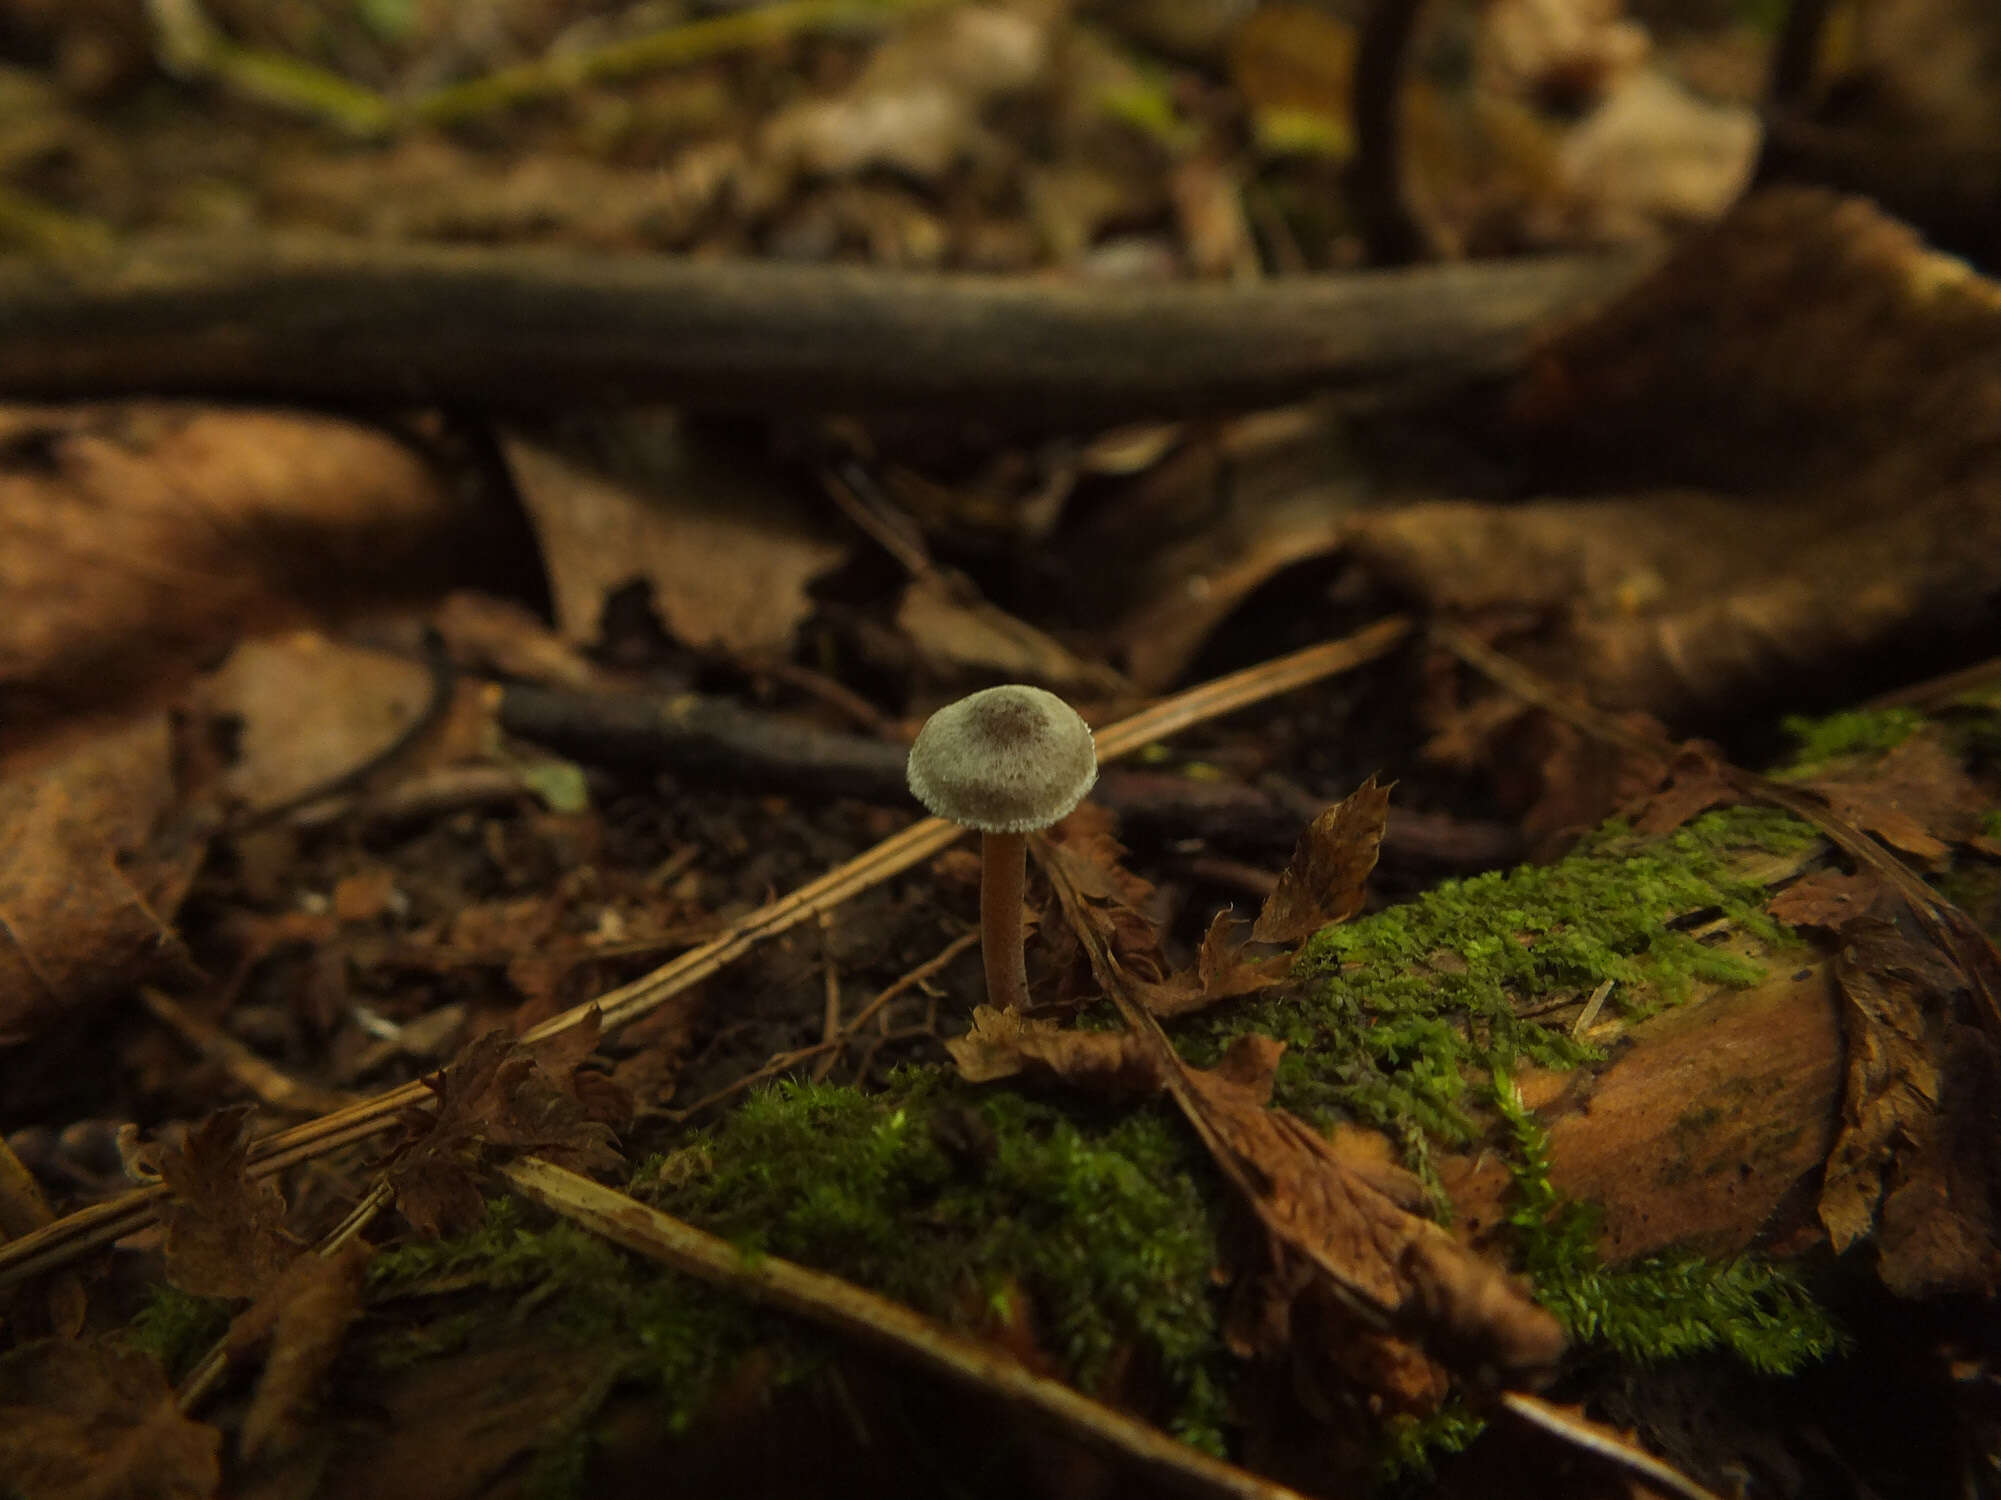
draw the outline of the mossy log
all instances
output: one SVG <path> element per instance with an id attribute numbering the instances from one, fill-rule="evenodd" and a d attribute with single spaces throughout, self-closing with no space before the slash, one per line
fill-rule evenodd
<path id="1" fill-rule="evenodd" d="M 1832 863 L 1832 850 L 1808 823 L 1772 809 L 1731 806 L 1658 838 L 1605 828 L 1560 862 L 1449 883 L 1410 903 L 1324 930 L 1304 946 L 1284 987 L 1168 1023 L 1184 1056 L 1206 1065 L 1247 1032 L 1286 1041 L 1273 1102 L 1329 1126 L 1374 1127 L 1429 1179 L 1460 1229 L 1525 1272 L 1599 1372 L 1705 1354 L 1765 1376 L 1801 1370 L 1840 1346 L 1839 1329 L 1783 1261 L 1824 1247 L 1824 1163 L 1856 1107 L 1852 1049 L 1859 1031 L 1839 966 L 1853 954 L 1780 925 L 1765 910 L 1774 891 Z M 1229 1192 L 1179 1117 L 1160 1101 L 969 1084 L 943 1069 L 901 1069 L 877 1092 L 799 1083 L 766 1090 L 633 1172 L 632 1194 L 742 1245 L 825 1269 L 985 1337 L 1194 1443 L 1315 1488 L 1365 1484 L 1370 1465 L 1409 1463 L 1478 1429 L 1462 1409 L 1388 1423 L 1301 1403 L 1289 1374 L 1231 1351 L 1228 1280 L 1243 1225 Z M 372 1263 L 372 1296 L 312 1437 L 264 1475 L 259 1493 L 444 1497 L 507 1493 L 617 1493 L 663 1471 L 739 1493 L 834 1494 L 865 1470 L 889 1488 L 948 1475 L 970 1492 L 1106 1493 L 1107 1473 L 1066 1446 L 985 1426 L 976 1402 L 918 1386 L 812 1330 L 631 1258 L 573 1226 L 498 1200 L 486 1226 L 462 1239 L 389 1248 Z M 174 1368 L 216 1330 L 214 1311 L 169 1294 L 137 1326 Z M 1943 1068 L 1941 1108 L 1963 1108 L 1964 1069 Z M 1952 877 L 1965 892 L 1982 885 L 1982 855 Z"/>

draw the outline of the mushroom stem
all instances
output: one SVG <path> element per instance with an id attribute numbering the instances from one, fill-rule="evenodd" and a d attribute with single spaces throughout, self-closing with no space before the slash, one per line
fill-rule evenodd
<path id="1" fill-rule="evenodd" d="M 1028 1001 L 1024 932 L 1022 918 L 1025 893 L 1026 837 L 1024 833 L 987 832 L 983 836 L 983 865 L 981 895 L 981 942 L 989 1002 L 1002 1010 L 1024 1010 Z"/>

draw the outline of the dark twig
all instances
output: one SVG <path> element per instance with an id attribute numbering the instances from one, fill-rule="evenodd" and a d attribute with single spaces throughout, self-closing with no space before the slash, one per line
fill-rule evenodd
<path id="1" fill-rule="evenodd" d="M 1769 112 L 1776 114 L 1794 112 L 1804 100 L 1811 84 L 1820 49 L 1820 41 L 1831 6 L 1830 0 L 1792 0 L 1773 48 L 1766 88 L 1766 104 Z"/>
<path id="2" fill-rule="evenodd" d="M 1424 0 L 1375 0 L 1368 10 L 1358 42 L 1353 93 L 1355 154 L 1352 177 L 1353 203 L 1361 223 L 1371 265 L 1398 266 L 1425 258 L 1430 248 L 1425 233 L 1409 203 L 1403 176 L 1402 125 L 1403 78 Z"/>
<path id="3" fill-rule="evenodd" d="M 730 779 L 732 784 L 810 790 L 822 795 L 850 795 L 894 805 L 908 804 L 902 745 L 820 729 L 718 698 L 689 694 L 668 696 L 583 694 L 525 685 L 511 685 L 503 691 L 498 720 L 507 732 L 552 747 L 583 762 L 651 769 L 670 768 Z"/>
<path id="4" fill-rule="evenodd" d="M 1064 422 L 1278 403 L 1319 387 L 1367 386 L 1456 371 L 1477 378 L 1517 356 L 1537 327 L 1628 286 L 1644 265 L 1631 257 L 1571 257 L 1282 279 L 1251 285 L 1114 285 L 536 250 L 291 242 L 247 246 L 196 240 L 151 242 L 122 256 L 56 270 L 24 262 L 0 271 L 0 396 L 50 398 L 190 394 L 404 403 L 576 404 L 588 401 L 675 400 L 712 409 L 779 411 L 907 406 Z"/>

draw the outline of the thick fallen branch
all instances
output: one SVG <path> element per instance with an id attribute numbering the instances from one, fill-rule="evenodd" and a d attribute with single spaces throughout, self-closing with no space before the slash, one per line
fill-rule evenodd
<path id="1" fill-rule="evenodd" d="M 139 393 L 406 402 L 486 402 L 544 407 L 598 400 L 664 401 L 749 410 L 922 406 L 1074 420 L 1263 405 L 1324 387 L 1478 375 L 1518 356 L 1535 329 L 1628 287 L 1645 268 L 1634 257 L 1530 259 L 1233 285 L 1115 285 L 887 272 L 869 269 L 318 241 L 258 245 L 173 239 L 55 269 L 21 262 L 0 272 L 0 395 L 27 398 L 95 397 Z"/>

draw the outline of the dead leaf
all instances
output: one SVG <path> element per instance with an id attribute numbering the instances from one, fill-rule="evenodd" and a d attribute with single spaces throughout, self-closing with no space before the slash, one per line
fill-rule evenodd
<path id="1" fill-rule="evenodd" d="M 905 590 L 895 621 L 921 660 L 939 677 L 963 676 L 969 668 L 1010 680 L 1043 684 L 1055 692 L 1115 693 L 1130 690 L 1119 674 L 1100 664 L 1082 660 L 1052 637 L 991 604 L 955 575 L 934 571 L 915 577 Z"/>
<path id="2" fill-rule="evenodd" d="M 1192 1013 L 1222 1001 L 1265 990 L 1283 982 L 1290 973 L 1294 957 L 1289 952 L 1255 958 L 1246 953 L 1247 941 L 1233 935 L 1239 925 L 1227 911 L 1219 911 L 1213 918 L 1198 953 L 1195 970 L 1179 972 L 1158 985 L 1135 981 L 1147 1008 L 1158 1017 L 1171 1017 Z"/>
<path id="3" fill-rule="evenodd" d="M 971 1028 L 964 1036 L 947 1040 L 944 1044 L 963 1078 L 972 1083 L 982 1083 L 1038 1071 L 1106 1096 L 1152 1092 L 1160 1087 L 1161 1077 L 1157 1064 L 1128 1032 L 1084 1032 L 985 1005 L 975 1007 Z"/>
<path id="4" fill-rule="evenodd" d="M 1422 1187 L 1407 1173 L 1333 1144 L 1305 1121 L 1266 1104 L 1283 1043 L 1257 1036 L 1239 1037 L 1213 1072 L 1184 1064 L 1084 909 L 1083 899 L 1058 865 L 1050 876 L 1099 982 L 1131 1030 L 1131 1040 L 1154 1060 L 1166 1089 L 1270 1236 L 1267 1287 L 1288 1300 L 1314 1286 L 1378 1333 L 1407 1337 L 1460 1363 L 1460 1369 L 1499 1372 L 1506 1381 L 1538 1380 L 1553 1366 L 1566 1343 L 1558 1323 L 1506 1274 L 1413 1210 L 1425 1200 Z M 1348 801 L 1380 810 L 1382 792 L 1372 782 Z M 1285 1326 L 1286 1312 L 1274 1306 L 1260 1320 L 1267 1329 Z M 1293 1264 L 1308 1266 L 1313 1274 L 1300 1276 Z"/>
<path id="5" fill-rule="evenodd" d="M 1047 18 L 997 5 L 972 4 L 920 19 L 878 46 L 856 84 L 842 98 L 805 100 L 783 109 L 762 128 L 760 153 L 772 165 L 819 175 L 846 175 L 883 167 L 922 179 L 936 178 L 984 137 L 979 114 L 990 100 L 1033 84 L 1047 66 Z"/>
<path id="6" fill-rule="evenodd" d="M 434 1109 L 411 1108 L 403 1113 L 407 1134 L 391 1151 L 384 1170 L 404 1215 L 420 1232 L 435 1236 L 476 1225 L 485 1213 L 479 1179 L 486 1163 L 496 1152 L 530 1152 L 582 1172 L 619 1162 L 612 1124 L 592 1116 L 591 1107 L 616 1103 L 623 1095 L 578 1084 L 577 1067 L 596 1047 L 601 1025 L 594 1010 L 590 1019 L 530 1045 L 498 1030 L 475 1037 L 441 1073 L 425 1080 L 437 1100 Z"/>
<path id="7" fill-rule="evenodd" d="M 1674 79 L 1655 69 L 1638 69 L 1623 76 L 1594 110 L 1562 139 L 1560 154 L 1566 227 L 1576 240 L 1602 244 L 1649 240 L 1664 230 L 1703 224 L 1723 214 L 1748 186 L 1757 159 L 1760 129 L 1756 111 L 1746 105 L 1705 100 Z"/>
<path id="8" fill-rule="evenodd" d="M 1376 866 L 1392 783 L 1382 784 L 1373 775 L 1343 801 L 1323 811 L 1306 830 L 1271 896 L 1267 899 L 1253 927 L 1252 938 L 1259 942 L 1297 943 L 1327 925 L 1347 920 L 1363 907 L 1366 878 Z"/>
<path id="9" fill-rule="evenodd" d="M 181 1415 L 159 1367 L 141 1355 L 110 1346 L 50 1340 L 0 1354 L 0 1472 L 24 1500 L 197 1500 L 217 1494 L 220 1482 L 220 1433 Z"/>
<path id="10" fill-rule="evenodd" d="M 581 692 L 612 692 L 620 686 L 614 674 L 606 671 L 542 622 L 539 616 L 518 603 L 467 590 L 450 593 L 435 613 L 434 623 L 456 662 L 485 676 L 508 678 Z"/>
<path id="11" fill-rule="evenodd" d="M 1991 801 L 1969 777 L 1959 753 L 1947 743 L 1943 731 L 1933 727 L 1921 730 L 1877 759 L 1864 776 L 1853 778 L 1818 778 L 1799 783 L 1823 797 L 1835 814 L 1899 850 L 1936 867 L 1943 863 L 1954 844 L 1970 844 L 1978 840 Z"/>
<path id="12" fill-rule="evenodd" d="M 187 711 L 228 738 L 235 754 L 219 775 L 219 790 L 242 808 L 253 812 L 279 806 L 369 764 L 423 716 L 433 696 L 432 674 L 422 664 L 400 656 L 338 642 L 316 632 L 302 631 L 243 643 L 189 694 Z"/>
<path id="13" fill-rule="evenodd" d="M 0 414 L 7 456 L 0 460 L 0 592 L 9 602 L 0 624 L 0 695 L 15 726 L 27 709 L 101 702 L 137 689 L 172 688 L 199 661 L 246 631 L 299 620 L 316 607 L 354 608 L 430 580 L 448 581 L 463 564 L 463 550 L 444 541 L 466 514 L 411 447 L 367 426 L 326 416 L 137 403 L 55 409 L 11 408 Z"/>
<path id="14" fill-rule="evenodd" d="M 1819 1215 L 1837 1252 L 1869 1233 L 1899 1144 L 1923 1141 L 1933 1133 L 1940 1104 L 1940 1074 L 1928 1042 L 1927 1008 L 1937 1006 L 1957 982 L 1939 958 L 1905 939 L 1891 923 L 1874 922 L 1858 928 L 1837 959 L 1836 973 L 1847 1011 L 1847 1066 L 1842 1129 L 1830 1153 L 1819 1201 Z"/>
<path id="15" fill-rule="evenodd" d="M 1029 842 L 1031 851 L 1042 868 L 1061 867 L 1070 886 L 1081 895 L 1082 909 L 1129 971 L 1156 981 L 1165 977 L 1168 968 L 1160 949 L 1160 933 L 1148 910 L 1156 893 L 1154 887 L 1123 864 L 1124 849 L 1112 832 L 1116 817 L 1102 805 L 1087 801 L 1047 832 Z M 1065 922 L 1047 920 L 1053 906 L 1039 919 L 1038 944 L 1073 975 L 1072 992 L 1081 994 L 1093 987 L 1087 965 Z"/>
<path id="16" fill-rule="evenodd" d="M 828 537 L 787 491 L 761 469 L 724 452 L 670 418 L 631 417 L 563 450 L 517 435 L 505 439 L 506 457 L 538 536 L 552 585 L 559 629 L 572 642 L 595 638 L 607 597 L 635 580 L 646 584 L 663 622 L 677 639 L 693 647 L 751 657 L 787 654 L 795 630 L 811 610 L 806 585 L 845 555 L 845 545 Z"/>
<path id="17" fill-rule="evenodd" d="M 301 1254 L 254 1305 L 237 1316 L 227 1337 L 231 1353 L 239 1357 L 267 1339 L 272 1344 L 243 1423 L 239 1439 L 244 1457 L 254 1459 L 267 1452 L 283 1454 L 298 1441 L 300 1416 L 343 1345 L 348 1327 L 361 1310 L 364 1272 L 370 1249 L 358 1239 L 331 1256 Z"/>
<path id="18" fill-rule="evenodd" d="M 214 1113 L 189 1132 L 183 1146 L 153 1145 L 141 1157 L 158 1171 L 174 1195 L 158 1214 L 166 1232 L 166 1274 L 175 1286 L 199 1296 L 251 1298 L 266 1292 L 304 1247 L 283 1229 L 285 1202 L 275 1182 L 251 1179 L 245 1174 L 249 1147 L 247 1106 Z"/>
<path id="19" fill-rule="evenodd" d="M 1252 1207 L 1283 1248 L 1317 1268 L 1340 1300 L 1385 1331 L 1402 1332 L 1463 1371 L 1491 1368 L 1517 1380 L 1551 1369 L 1566 1344 L 1558 1323 L 1509 1275 L 1412 1210 L 1425 1196 L 1416 1179 L 1384 1164 L 1361 1171 L 1353 1154 L 1337 1151 L 1319 1131 L 1285 1111 L 1264 1107 L 1280 1043 L 1241 1037 L 1215 1072 L 1181 1067 L 1182 1105 L 1228 1175 L 1252 1193 Z"/>
<path id="20" fill-rule="evenodd" d="M 2001 594 L 2001 522 L 1991 418 L 2001 381 L 2001 289 L 1960 262 L 1925 250 L 1909 230 L 1860 201 L 1792 188 L 1755 193 L 1715 228 L 1690 238 L 1652 278 L 1600 315 L 1556 338 L 1516 390 L 1512 415 L 1536 451 L 1558 454 L 1572 493 L 1585 473 L 1615 490 L 1603 498 L 1489 504 L 1438 502 L 1367 514 L 1349 523 L 1355 556 L 1393 585 L 1440 611 L 1520 610 L 1539 622 L 1533 639 L 1506 648 L 1613 709 L 1640 708 L 1670 721 L 1797 693 L 1802 681 L 1850 681 L 1856 661 L 1876 660 L 1918 638 L 1957 636 Z"/>
<path id="21" fill-rule="evenodd" d="M 1213 448 L 1189 450 L 1140 482 L 1126 518 L 1114 516 L 1099 524 L 1134 532 L 1109 538 L 1109 548 L 1124 560 L 1115 586 L 1127 601 L 1113 636 L 1129 677 L 1145 691 L 1163 691 L 1186 671 L 1205 643 L 1252 595 L 1290 568 L 1333 555 L 1343 544 L 1346 523 L 1361 503 L 1365 487 L 1352 456 L 1343 454 L 1321 419 L 1294 412 L 1266 414 L 1268 431 L 1259 431 L 1254 419 L 1244 419 Z M 1167 505 L 1214 505 L 1215 467 L 1230 463 L 1229 507 L 1190 526 L 1183 518 L 1160 515 Z M 1087 576 L 1097 577 L 1108 539 L 1095 534 L 1085 541 L 1094 556 L 1081 560 Z"/>
<path id="22" fill-rule="evenodd" d="M 168 724 L 155 717 L 100 733 L 59 758 L 12 756 L 0 788 L 0 844 L 9 854 L 0 864 L 0 1046 L 19 1043 L 75 1009 L 125 995 L 181 958 L 178 939 L 169 924 L 205 852 L 197 809 L 172 818 L 181 800 L 173 775 Z"/>
<path id="23" fill-rule="evenodd" d="M 1881 880 L 1867 869 L 1851 873 L 1818 870 L 1785 887 L 1766 904 L 1766 912 L 1777 921 L 1793 926 L 1822 928 L 1837 933 L 1869 913 L 1884 889 Z"/>
<path id="24" fill-rule="evenodd" d="M 1636 804 L 1626 804 L 1633 831 L 1644 836 L 1658 836 L 1673 832 L 1704 811 L 1743 800 L 1718 747 L 1699 741 L 1680 746 L 1667 773 L 1666 783 L 1655 788 Z M 1629 715 L 1627 725 L 1665 739 L 1665 734 L 1658 722 L 1648 719 L 1637 725 Z"/>
<path id="25" fill-rule="evenodd" d="M 2001 1257 L 1995 1253 L 1995 1154 L 1981 1101 L 1991 1093 L 1995 1071 L 1993 1050 L 1975 1030 L 1951 1022 L 1949 1003 L 1963 979 L 1932 945 L 1912 941 L 1893 923 L 1864 918 L 1849 926 L 1850 939 L 1836 959 L 1836 973 L 1846 1007 L 1847 1061 L 1841 1129 L 1827 1159 L 1817 1210 L 1837 1252 L 1876 1232 L 1879 1274 L 1894 1293 L 1911 1297 L 1949 1290 L 1991 1291 L 2001 1274 Z"/>

